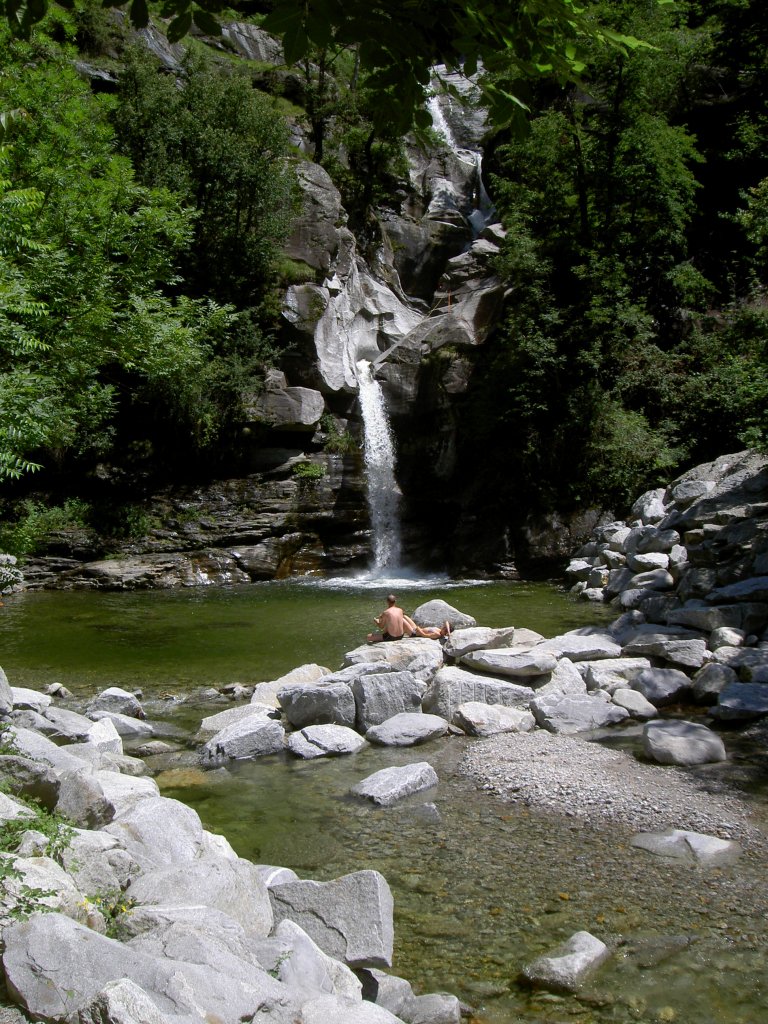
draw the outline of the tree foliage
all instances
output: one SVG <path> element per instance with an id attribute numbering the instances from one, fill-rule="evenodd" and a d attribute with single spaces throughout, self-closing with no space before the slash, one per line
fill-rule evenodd
<path id="1" fill-rule="evenodd" d="M 386 122 L 405 132 L 412 125 L 429 128 L 429 116 L 423 107 L 433 65 L 440 64 L 463 69 L 470 77 L 481 66 L 499 73 L 485 83 L 486 97 L 494 122 L 501 124 L 517 121 L 527 108 L 528 83 L 544 77 L 562 82 L 575 80 L 584 69 L 584 48 L 596 42 L 625 51 L 643 45 L 635 38 L 597 21 L 589 8 L 574 0 L 528 0 L 512 3 L 487 0 L 381 0 L 374 5 L 356 0 L 272 0 L 263 28 L 281 36 L 288 65 L 306 60 L 314 49 L 324 51 L 331 45 L 357 48 L 361 65 L 369 75 L 369 87 L 377 92 L 377 127 Z M 221 32 L 217 17 L 223 10 L 222 0 L 161 0 L 158 12 L 168 20 L 168 38 L 176 42 L 195 28 L 206 34 Z M 47 10 L 47 0 L 3 0 L 0 4 L 12 32 L 25 38 Z M 147 26 L 151 13 L 147 0 L 106 0 L 106 6 L 127 7 L 132 24 L 138 28 Z M 242 17 L 251 12 L 251 5 L 237 0 L 226 7 Z"/>

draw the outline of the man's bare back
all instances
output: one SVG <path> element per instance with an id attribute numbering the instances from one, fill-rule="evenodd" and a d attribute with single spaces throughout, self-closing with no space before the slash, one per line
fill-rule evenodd
<path id="1" fill-rule="evenodd" d="M 380 629 L 379 633 L 368 634 L 368 642 L 377 642 L 389 640 L 399 640 L 404 636 L 406 628 L 404 611 L 397 605 L 395 596 L 390 594 L 387 598 L 387 608 L 378 616 L 374 620 Z"/>

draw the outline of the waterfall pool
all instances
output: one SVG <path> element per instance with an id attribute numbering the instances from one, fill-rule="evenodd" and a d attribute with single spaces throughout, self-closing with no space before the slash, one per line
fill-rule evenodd
<path id="1" fill-rule="evenodd" d="M 510 805 L 481 790 L 456 770 L 464 749 L 477 740 L 452 738 L 412 750 L 368 749 L 353 757 L 305 762 L 278 756 L 204 772 L 186 741 L 202 718 L 228 705 L 173 700 L 208 686 L 271 679 L 306 661 L 338 668 L 345 652 L 361 642 L 393 581 L 276 582 L 232 589 L 113 594 L 55 592 L 12 595 L 0 610 L 0 661 L 12 684 L 38 688 L 60 680 L 82 699 L 111 684 L 142 690 L 149 719 L 157 723 L 158 733 L 180 739 L 180 751 L 150 761 L 163 792 L 196 808 L 207 827 L 225 834 L 240 854 L 256 862 L 289 865 L 302 877 L 328 879 L 365 867 L 382 871 L 395 897 L 395 972 L 409 979 L 419 992 L 449 990 L 473 1007 L 477 1024 L 562 1023 L 603 1024 L 755 1024 L 768 1019 L 768 998 L 764 962 L 768 929 L 764 860 L 747 853 L 735 866 L 709 870 L 658 860 L 627 845 L 631 832 L 617 825 L 590 831 L 576 820 Z M 402 579 L 395 590 L 407 611 L 437 596 L 475 617 L 481 625 L 523 625 L 548 635 L 609 618 L 608 611 L 576 602 L 554 585 L 521 583 L 463 584 Z M 614 957 L 577 996 L 528 992 L 515 981 L 523 965 L 582 928 L 618 946 Z M 434 794 L 380 811 L 348 799 L 349 786 L 380 767 L 428 759 L 441 780 Z"/>

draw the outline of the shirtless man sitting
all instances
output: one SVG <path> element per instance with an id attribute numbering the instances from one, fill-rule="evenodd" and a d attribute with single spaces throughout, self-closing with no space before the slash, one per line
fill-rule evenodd
<path id="1" fill-rule="evenodd" d="M 437 639 L 449 635 L 451 631 L 450 624 L 446 621 L 442 627 L 420 627 L 397 606 L 397 598 L 391 594 L 387 596 L 387 608 L 378 616 L 373 619 L 379 627 L 380 632 L 370 633 L 366 639 L 370 643 L 398 640 L 415 636 L 433 639 Z"/>
<path id="2" fill-rule="evenodd" d="M 373 619 L 379 628 L 379 632 L 375 632 L 368 635 L 367 640 L 370 643 L 399 640 L 403 638 L 406 633 L 405 612 L 398 606 L 396 596 L 391 594 L 387 596 L 387 608 L 378 616 Z"/>

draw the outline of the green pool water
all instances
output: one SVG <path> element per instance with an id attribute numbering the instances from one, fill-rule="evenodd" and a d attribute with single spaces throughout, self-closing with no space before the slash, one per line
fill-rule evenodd
<path id="1" fill-rule="evenodd" d="M 765 858 L 749 851 L 735 867 L 704 871 L 659 860 L 629 846 L 630 831 L 617 827 L 594 832 L 571 818 L 540 814 L 504 803 L 477 788 L 457 770 L 463 752 L 473 740 L 454 737 L 411 750 L 367 749 L 352 757 L 304 762 L 283 755 L 204 772 L 191 745 L 151 763 L 163 792 L 196 808 L 208 828 L 225 834 L 240 854 L 257 862 L 290 866 L 303 878 L 329 879 L 359 868 L 376 868 L 387 878 L 395 898 L 395 970 L 421 991 L 450 990 L 474 1008 L 474 1020 L 486 1024 L 581 1022 L 585 1024 L 761 1024 L 768 1019 L 765 955 L 768 932 Z M 0 661 L 12 684 L 39 687 L 58 679 L 81 699 L 111 683 L 141 690 L 159 735 L 189 737 L 203 716 L 221 709 L 196 699 L 181 704 L 165 696 L 194 694 L 212 684 L 266 681 L 308 661 L 339 667 L 346 652 L 361 643 L 390 586 L 339 582 L 329 585 L 289 582 L 230 589 L 132 594 L 38 593 L 11 596 L 0 610 Z M 609 618 L 609 611 L 575 602 L 555 585 L 514 583 L 450 586 L 445 582 L 411 581 L 396 590 L 406 610 L 439 596 L 484 624 L 527 626 L 548 635 Z M 523 965 L 582 928 L 615 945 L 616 954 L 577 997 L 527 992 L 517 981 Z M 392 809 L 377 810 L 349 799 L 350 786 L 383 766 L 428 759 L 441 780 L 435 791 Z"/>

